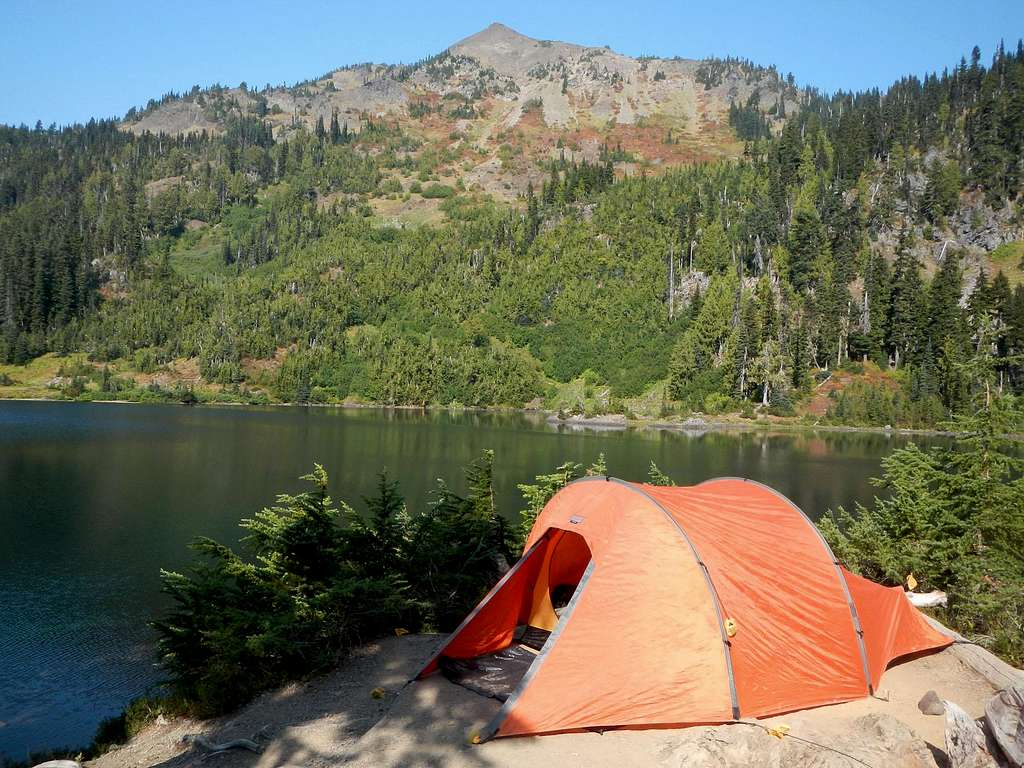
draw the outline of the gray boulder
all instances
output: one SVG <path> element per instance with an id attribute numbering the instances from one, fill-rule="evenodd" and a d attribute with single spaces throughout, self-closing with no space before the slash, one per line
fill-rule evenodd
<path id="1" fill-rule="evenodd" d="M 929 690 L 921 699 L 918 703 L 919 710 L 924 714 L 938 716 L 944 714 L 945 708 L 942 700 L 934 690 Z"/>
<path id="2" fill-rule="evenodd" d="M 1016 685 L 997 693 L 986 705 L 984 718 L 987 731 L 1002 752 L 1008 764 L 1014 768 L 1022 768 L 1024 764 L 1024 685 Z"/>
<path id="3" fill-rule="evenodd" d="M 945 732 L 945 744 L 950 768 L 998 768 L 998 764 L 988 750 L 985 731 L 978 722 L 973 719 L 958 704 L 944 700 L 946 721 Z"/>

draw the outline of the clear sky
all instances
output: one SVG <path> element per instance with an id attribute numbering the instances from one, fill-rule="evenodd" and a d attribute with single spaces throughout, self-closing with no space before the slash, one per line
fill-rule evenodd
<path id="1" fill-rule="evenodd" d="M 331 2 L 274 0 L 156 0 L 72 2 L 65 0 L 0 0 L 0 123 L 63 123 L 122 114 L 170 90 L 185 91 L 193 85 L 291 83 L 313 77 L 345 64 L 369 61 L 391 63 L 410 62 L 434 53 L 498 20 L 531 37 L 609 46 L 622 53 L 689 57 L 737 55 L 795 74 L 799 84 L 810 84 L 828 91 L 886 85 L 905 73 L 921 74 L 953 65 L 978 44 L 986 62 L 1002 37 L 1008 47 L 1024 35 L 1024 0 L 862 0 L 858 2 L 803 0 L 637 2 L 633 0 L 561 0 L 502 2 L 491 0 L 368 0 Z"/>

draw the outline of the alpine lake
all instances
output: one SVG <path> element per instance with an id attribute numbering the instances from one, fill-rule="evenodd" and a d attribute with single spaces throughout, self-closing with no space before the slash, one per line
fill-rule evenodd
<path id="1" fill-rule="evenodd" d="M 786 494 L 814 520 L 839 506 L 869 503 L 878 491 L 869 480 L 881 472 L 880 459 L 912 439 L 922 445 L 941 439 L 874 433 L 813 431 L 612 429 L 549 424 L 543 414 L 305 407 L 199 407 L 37 402 L 0 402 L 0 685 L 0 758 L 25 759 L 30 750 L 89 744 L 98 723 L 161 680 L 149 623 L 166 603 L 158 588 L 160 568 L 181 569 L 190 561 L 189 541 L 201 535 L 233 543 L 241 536 L 237 521 L 274 502 L 276 494 L 308 488 L 299 478 L 319 462 L 330 472 L 332 496 L 359 508 L 383 467 L 397 480 L 412 512 L 426 503 L 439 477 L 462 489 L 462 468 L 488 449 L 495 451 L 494 493 L 501 513 L 516 521 L 523 503 L 517 487 L 569 460 L 589 465 L 603 452 L 611 476 L 644 481 L 652 461 L 681 485 L 719 476 L 741 476 L 761 481 Z"/>

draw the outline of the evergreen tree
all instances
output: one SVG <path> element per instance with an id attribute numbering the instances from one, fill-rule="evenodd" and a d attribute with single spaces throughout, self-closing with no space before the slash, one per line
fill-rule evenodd
<path id="1" fill-rule="evenodd" d="M 896 366 L 913 360 L 915 354 L 921 349 L 924 321 L 926 317 L 923 286 L 919 263 L 904 243 L 899 251 L 894 266 L 891 293 L 891 304 L 887 332 L 887 343 L 893 362 Z"/>
<path id="2" fill-rule="evenodd" d="M 815 278 L 815 266 L 821 257 L 828 253 L 828 243 L 825 229 L 815 208 L 806 203 L 799 206 L 794 212 L 786 245 L 790 256 L 788 278 L 794 289 L 804 290 Z"/>
<path id="3" fill-rule="evenodd" d="M 340 144 L 342 136 L 338 118 L 338 112 L 336 108 L 332 113 L 329 131 L 330 131 L 329 135 L 331 144 Z"/>

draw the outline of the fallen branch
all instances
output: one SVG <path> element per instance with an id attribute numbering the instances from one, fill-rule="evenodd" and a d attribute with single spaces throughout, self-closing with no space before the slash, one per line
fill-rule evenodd
<path id="1" fill-rule="evenodd" d="M 187 743 L 191 743 L 204 749 L 211 755 L 221 753 L 233 749 L 243 749 L 251 751 L 257 754 L 263 754 L 263 747 L 258 744 L 254 740 L 250 739 L 241 738 L 219 743 L 212 742 L 208 738 L 201 734 L 190 734 L 183 737 L 182 740 Z"/>
<path id="2" fill-rule="evenodd" d="M 937 590 L 927 593 L 905 592 L 909 601 L 916 607 L 943 607 L 947 605 L 947 593 Z"/>

